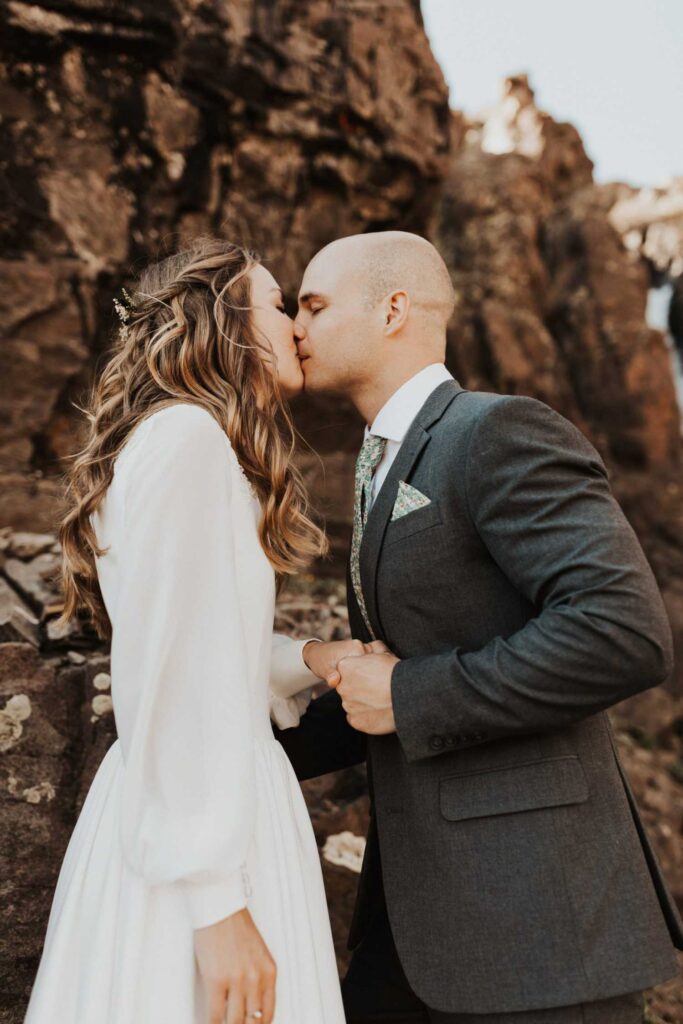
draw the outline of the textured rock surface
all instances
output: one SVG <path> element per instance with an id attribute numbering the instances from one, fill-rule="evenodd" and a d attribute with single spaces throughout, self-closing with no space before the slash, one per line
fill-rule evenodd
<path id="1" fill-rule="evenodd" d="M 683 178 L 678 177 L 666 187 L 636 189 L 622 184 L 616 188 L 616 201 L 610 211 L 610 221 L 623 237 L 625 243 L 630 249 L 637 251 L 661 273 L 665 273 L 678 280 L 683 274 Z"/>
<path id="2" fill-rule="evenodd" d="M 3 160 L 0 326 L 0 373 L 7 384 L 0 402 L 0 522 L 37 529 L 52 524 L 59 485 L 56 460 L 73 448 L 73 401 L 78 398 L 112 327 L 112 297 L 134 266 L 165 251 L 175 239 L 212 231 L 248 241 L 264 252 L 291 297 L 303 267 L 315 250 L 337 235 L 396 224 L 422 230 L 444 167 L 449 141 L 447 94 L 442 75 L 429 49 L 416 2 L 396 0 L 390 8 L 353 0 L 333 5 L 325 0 L 265 4 L 258 0 L 111 4 L 104 0 L 38 5 L 13 1 L 3 6 L 5 59 L 0 72 Z"/>

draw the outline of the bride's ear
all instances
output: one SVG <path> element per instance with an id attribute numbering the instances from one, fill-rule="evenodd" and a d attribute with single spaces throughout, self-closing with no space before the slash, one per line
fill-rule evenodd
<path id="1" fill-rule="evenodd" d="M 405 325 L 410 307 L 410 299 L 408 293 L 402 290 L 391 293 L 386 300 L 384 330 L 386 335 L 391 335 L 397 333 Z"/>

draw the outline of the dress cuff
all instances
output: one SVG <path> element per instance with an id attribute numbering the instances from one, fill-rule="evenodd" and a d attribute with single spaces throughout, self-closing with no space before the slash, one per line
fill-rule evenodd
<path id="1" fill-rule="evenodd" d="M 247 906 L 247 897 L 251 892 L 248 878 L 244 867 L 222 880 L 207 883 L 184 880 L 182 884 L 186 898 L 193 930 L 217 923 Z"/>
<path id="2" fill-rule="evenodd" d="M 290 697 L 311 686 L 320 679 L 307 666 L 303 658 L 303 649 L 308 642 L 314 638 L 299 640 L 288 638 L 278 637 L 278 642 L 273 648 L 271 670 L 271 690 L 274 696 L 285 698 Z"/>
<path id="3" fill-rule="evenodd" d="M 314 686 L 301 691 L 290 697 L 285 698 L 277 696 L 271 693 L 269 699 L 269 711 L 272 722 L 281 729 L 293 728 L 299 725 L 301 718 L 306 711 L 313 697 Z"/>

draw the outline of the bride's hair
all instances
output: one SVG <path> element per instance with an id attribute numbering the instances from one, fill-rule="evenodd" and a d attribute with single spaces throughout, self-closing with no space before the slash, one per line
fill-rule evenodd
<path id="1" fill-rule="evenodd" d="M 279 388 L 272 347 L 265 337 L 257 337 L 251 318 L 251 291 L 249 273 L 259 262 L 259 256 L 241 246 L 217 239 L 198 239 L 190 247 L 145 269 L 127 305 L 117 304 L 123 323 L 105 366 L 93 386 L 83 412 L 89 423 L 87 443 L 73 458 L 66 479 L 66 508 L 59 525 L 64 606 L 59 623 L 68 623 L 82 606 L 87 610 L 100 637 L 111 637 L 111 626 L 98 582 L 95 559 L 106 552 L 98 546 L 90 516 L 97 510 L 112 479 L 115 460 L 137 424 L 152 413 L 174 402 L 193 402 L 207 410 L 226 433 L 244 471 L 261 501 L 260 542 L 279 579 L 300 569 L 327 551 L 326 537 L 310 517 L 306 488 L 293 461 L 297 434 Z"/>

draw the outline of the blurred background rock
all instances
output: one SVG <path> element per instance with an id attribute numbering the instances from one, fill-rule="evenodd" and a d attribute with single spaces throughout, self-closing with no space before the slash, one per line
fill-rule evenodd
<path id="1" fill-rule="evenodd" d="M 36 967 L 56 876 L 71 829 L 97 765 L 114 736 L 107 653 L 85 623 L 59 632 L 55 523 L 64 458 L 78 443 L 79 418 L 75 410 L 117 327 L 111 300 L 140 266 L 198 233 L 215 233 L 250 243 L 261 251 L 285 290 L 292 311 L 302 269 L 315 251 L 335 236 L 395 227 L 422 233 L 437 244 L 451 270 L 459 301 L 449 331 L 449 367 L 465 387 L 538 396 L 574 421 L 594 441 L 610 468 L 612 485 L 653 566 L 667 604 L 678 649 L 683 638 L 683 527 L 678 347 L 683 345 L 683 180 L 658 188 L 596 182 L 579 132 L 540 110 L 525 74 L 502 82 L 500 101 L 479 118 L 450 108 L 446 82 L 427 41 L 418 0 L 230 0 L 52 0 L 39 4 L 6 0 L 1 11 L 4 55 L 0 67 L 0 277 L 0 669 L 0 1024 L 20 1021 Z M 314 451 L 302 451 L 302 465 L 333 541 L 333 558 L 284 593 L 278 626 L 294 635 L 347 636 L 342 574 L 350 531 L 353 467 L 363 425 L 345 402 L 309 398 L 296 402 L 297 423 Z M 683 714 L 679 658 L 669 685 L 614 709 L 622 753 L 672 887 L 683 908 Z M 367 814 L 364 772 L 356 770 L 307 783 L 306 792 L 321 850 L 341 963 Z M 683 987 L 675 982 L 649 995 L 652 1020 L 683 1021 Z"/>

